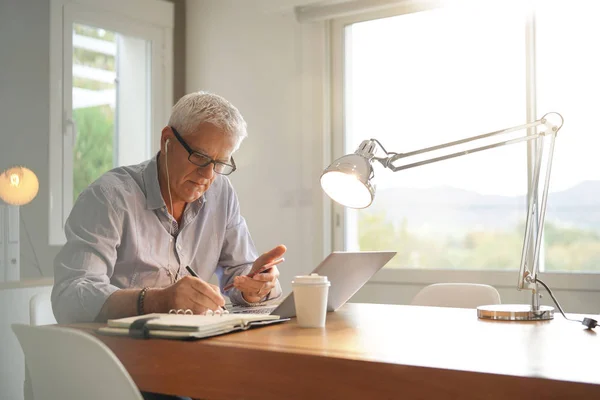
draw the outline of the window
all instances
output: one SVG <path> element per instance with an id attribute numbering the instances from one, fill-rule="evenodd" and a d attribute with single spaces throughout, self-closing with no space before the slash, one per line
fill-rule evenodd
<path id="1" fill-rule="evenodd" d="M 112 1 L 104 2 L 102 8 L 90 0 L 65 1 L 52 1 L 51 40 L 51 86 L 50 189 L 51 193 L 50 216 L 50 244 L 64 244 L 63 226 L 80 192 L 105 172 L 115 167 L 139 163 L 149 158 L 156 150 L 161 128 L 166 122 L 171 104 L 171 70 L 172 4 L 159 1 L 146 1 L 130 0 L 123 2 Z"/>
<path id="2" fill-rule="evenodd" d="M 566 120 L 557 140 L 549 197 L 541 271 L 600 272 L 600 169 L 594 167 L 593 150 L 599 142 L 599 132 L 591 119 L 600 102 L 594 94 L 600 90 L 599 63 L 591 50 L 597 47 L 600 29 L 592 20 L 600 8 L 594 1 L 543 1 L 531 11 L 518 2 L 474 4 L 433 9 L 417 8 L 395 15 L 353 17 L 337 20 L 333 25 L 334 81 L 334 157 L 354 151 L 362 140 L 376 137 L 389 151 L 406 152 L 462 138 L 522 124 L 551 111 L 560 112 Z M 388 264 L 388 268 L 495 270 L 513 270 L 519 267 L 525 221 L 528 177 L 531 172 L 526 142 L 394 173 L 375 164 L 377 191 L 374 203 L 365 210 L 344 209 L 335 205 L 334 247 L 350 250 L 396 250 L 399 254 Z"/>

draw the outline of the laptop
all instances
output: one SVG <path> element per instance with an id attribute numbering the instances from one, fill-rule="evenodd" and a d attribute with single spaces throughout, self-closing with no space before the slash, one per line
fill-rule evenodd
<path id="1" fill-rule="evenodd" d="M 327 256 L 312 272 L 327 277 L 331 284 L 329 289 L 327 311 L 335 311 L 343 305 L 378 271 L 397 253 L 393 251 L 377 251 L 343 252 L 336 251 Z M 275 304 L 271 303 L 263 305 L 251 306 L 236 306 L 228 308 L 230 313 L 254 313 L 278 315 L 283 318 L 295 317 L 295 306 L 293 292 L 285 297 L 281 302 Z"/>

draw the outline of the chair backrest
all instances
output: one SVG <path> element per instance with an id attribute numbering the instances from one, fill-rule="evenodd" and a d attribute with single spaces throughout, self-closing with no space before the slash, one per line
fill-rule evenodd
<path id="1" fill-rule="evenodd" d="M 501 304 L 500 293 L 493 287 L 489 285 L 466 283 L 439 283 L 427 286 L 420 291 L 411 301 L 411 305 L 464 308 L 474 308 L 484 305 Z"/>
<path id="2" fill-rule="evenodd" d="M 142 400 L 141 394 L 122 364 L 106 345 L 91 335 L 78 330 L 60 327 L 32 326 L 13 323 L 12 327 L 22 347 L 33 387 L 34 399 L 78 399 L 101 400 L 109 399 Z"/>
<path id="3" fill-rule="evenodd" d="M 51 301 L 51 294 L 48 290 L 48 292 L 44 292 L 35 294 L 30 300 L 29 308 L 30 310 L 30 325 L 36 326 L 43 325 L 47 325 L 56 324 L 57 322 L 53 313 Z"/>

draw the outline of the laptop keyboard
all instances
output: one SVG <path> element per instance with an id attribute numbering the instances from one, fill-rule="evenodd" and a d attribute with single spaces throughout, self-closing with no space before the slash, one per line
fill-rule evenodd
<path id="1" fill-rule="evenodd" d="M 235 314 L 269 314 L 278 306 L 276 305 L 272 306 L 264 306 L 246 307 L 242 307 L 238 306 L 230 308 L 228 312 Z"/>

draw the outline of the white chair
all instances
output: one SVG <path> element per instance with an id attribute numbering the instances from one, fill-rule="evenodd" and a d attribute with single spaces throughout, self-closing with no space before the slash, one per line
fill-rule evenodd
<path id="1" fill-rule="evenodd" d="M 78 330 L 60 327 L 31 326 L 13 323 L 12 328 L 21 344 L 31 379 L 34 397 L 38 399 L 56 400 L 71 399 L 104 400 L 108 399 L 143 400 L 142 395 L 121 363 L 106 345 L 91 335 Z"/>
<path id="2" fill-rule="evenodd" d="M 460 283 L 439 283 L 427 286 L 420 291 L 412 300 L 410 305 L 464 308 L 474 308 L 483 305 L 501 304 L 500 293 L 493 286 L 482 284 Z"/>
<path id="3" fill-rule="evenodd" d="M 51 292 L 36 293 L 30 300 L 29 308 L 30 310 L 30 325 L 36 326 L 43 325 L 49 325 L 56 324 L 57 322 L 53 313 L 51 301 Z"/>

